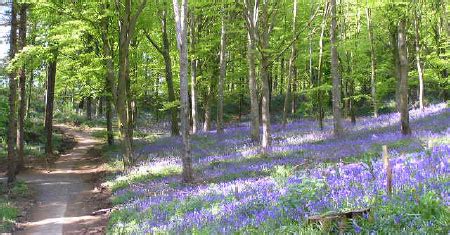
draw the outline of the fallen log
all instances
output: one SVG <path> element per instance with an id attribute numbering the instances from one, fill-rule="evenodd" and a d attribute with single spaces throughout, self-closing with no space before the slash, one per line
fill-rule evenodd
<path id="1" fill-rule="evenodd" d="M 317 224 L 321 225 L 324 229 L 329 229 L 333 223 L 337 222 L 338 226 L 338 227 L 341 232 L 345 230 L 346 228 L 347 220 L 359 217 L 362 217 L 370 212 L 370 208 L 359 208 L 361 209 L 356 209 L 339 212 L 331 212 L 324 214 L 320 215 L 316 215 L 308 217 L 307 222 L 309 224 Z"/>

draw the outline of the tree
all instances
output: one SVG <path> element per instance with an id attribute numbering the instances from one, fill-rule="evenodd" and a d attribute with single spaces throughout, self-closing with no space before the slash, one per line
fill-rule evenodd
<path id="1" fill-rule="evenodd" d="M 218 103 L 217 126 L 217 132 L 219 133 L 223 133 L 223 114 L 224 116 L 223 110 L 224 96 L 223 92 L 224 88 L 224 82 L 226 75 L 226 63 L 227 65 L 226 56 L 226 27 L 225 23 L 226 17 L 226 13 L 224 7 L 222 7 L 221 27 L 220 46 L 220 51 L 219 55 L 220 59 L 220 71 L 218 85 Z"/>
<path id="2" fill-rule="evenodd" d="M 188 0 L 181 0 L 181 7 L 178 0 L 173 0 L 174 13 L 175 19 L 177 44 L 179 53 L 179 57 L 180 73 L 179 71 L 180 82 L 181 118 L 181 133 L 183 141 L 182 158 L 183 172 L 182 174 L 184 183 L 189 183 L 193 181 L 193 175 L 191 153 L 190 145 L 189 126 L 188 119 L 189 121 L 189 108 L 188 85 L 188 56 L 187 33 L 187 18 Z"/>
<path id="3" fill-rule="evenodd" d="M 258 0 L 250 1 L 252 0 L 244 0 L 244 7 L 245 5 L 244 13 L 245 23 L 246 21 L 248 43 L 247 46 L 248 74 L 250 95 L 250 100 L 251 132 L 251 137 L 254 142 L 258 142 L 260 138 L 259 125 L 259 113 L 257 92 L 256 81 L 256 45 L 257 35 L 258 8 Z"/>
<path id="4" fill-rule="evenodd" d="M 102 53 L 104 58 L 103 60 L 105 69 L 105 94 L 106 117 L 107 139 L 108 145 L 112 146 L 114 142 L 113 125 L 112 127 L 113 111 L 113 106 L 117 101 L 117 94 L 115 78 L 114 71 L 114 64 L 112 48 L 111 44 L 112 44 L 108 34 L 110 26 L 110 19 L 108 15 L 105 15 L 101 22 L 102 27 L 101 28 Z M 109 4 L 108 4 L 104 6 L 103 5 L 103 9 L 109 9 Z"/>
<path id="5" fill-rule="evenodd" d="M 167 87 L 168 100 L 171 104 L 170 112 L 171 114 L 171 135 L 174 136 L 179 135 L 178 118 L 177 114 L 178 110 L 174 103 L 176 101 L 173 80 L 172 65 L 170 53 L 170 44 L 167 31 L 167 3 L 165 0 L 163 3 L 163 7 L 160 13 L 161 17 L 161 32 L 162 46 L 159 46 L 156 42 L 150 35 L 148 31 L 145 32 L 146 37 L 159 53 L 163 56 L 165 67 L 165 76 Z"/>
<path id="6" fill-rule="evenodd" d="M 297 0 L 294 0 L 293 15 L 293 21 L 292 25 L 293 39 L 294 43 L 292 43 L 291 48 L 291 53 L 289 61 L 289 71 L 288 80 L 286 84 L 285 97 L 283 111 L 283 115 L 282 120 L 283 126 L 285 126 L 287 122 L 287 112 L 289 101 L 289 100 L 291 93 L 291 84 L 293 79 L 295 75 L 295 60 L 297 56 L 296 37 L 296 29 L 297 7 Z"/>
<path id="7" fill-rule="evenodd" d="M 46 98 L 45 119 L 44 124 L 45 122 L 46 141 L 45 150 L 47 161 L 53 154 L 53 147 L 52 143 L 53 131 L 53 115 L 54 107 L 55 87 L 57 67 L 58 49 L 58 45 L 51 45 L 50 52 L 50 58 L 48 62 L 47 71 L 47 79 Z"/>
<path id="8" fill-rule="evenodd" d="M 195 134 L 197 133 L 198 125 L 199 122 L 198 117 L 197 90 L 196 86 L 197 80 L 197 71 L 198 61 L 195 57 L 191 59 L 191 105 L 192 127 L 192 133 Z M 196 21 L 194 13 L 191 13 L 190 16 L 190 24 L 191 44 L 190 42 L 191 50 L 191 54 L 195 53 L 196 49 L 197 38 L 196 31 Z"/>
<path id="9" fill-rule="evenodd" d="M 322 101 L 323 99 L 323 94 L 322 90 L 321 85 L 323 74 L 323 52 L 324 48 L 323 41 L 324 36 L 327 17 L 328 16 L 329 6 L 328 2 L 326 2 L 323 12 L 323 16 L 321 24 L 321 32 L 319 42 L 319 56 L 318 60 L 317 79 L 317 98 L 318 108 L 317 106 L 319 125 L 320 129 L 323 130 L 323 123 L 324 113 Z"/>
<path id="10" fill-rule="evenodd" d="M 341 76 L 339 70 L 338 52 L 336 45 L 336 30 L 337 26 L 336 5 L 336 0 L 330 0 L 331 14 L 331 25 L 330 32 L 331 54 L 331 65 L 332 87 L 332 100 L 334 124 L 334 134 L 337 136 L 341 136 L 343 131 L 341 117 Z"/>
<path id="11" fill-rule="evenodd" d="M 401 131 L 403 135 L 411 135 L 411 130 L 409 124 L 408 96 L 408 60 L 407 53 L 406 30 L 406 19 L 402 18 L 404 19 L 400 19 L 398 26 L 398 45 L 400 82 L 400 89 L 399 93 L 400 95 L 400 103 L 399 108 L 400 106 L 401 122 Z"/>
<path id="12" fill-rule="evenodd" d="M 371 16 L 372 18 L 371 8 L 367 7 L 366 10 L 367 25 L 368 31 L 368 35 L 370 44 L 371 64 L 371 94 L 373 109 L 373 113 L 374 117 L 378 117 L 378 107 L 376 93 L 376 59 L 374 41 L 373 29 L 372 25 L 372 21 Z"/>
<path id="13" fill-rule="evenodd" d="M 116 0 L 116 8 L 119 13 L 119 68 L 118 77 L 116 109 L 119 119 L 119 128 L 121 133 L 122 143 L 124 150 L 124 166 L 130 166 L 133 162 L 132 150 L 133 132 L 133 119 L 131 114 L 132 110 L 132 104 L 130 86 L 130 68 L 129 57 L 130 43 L 134 35 L 136 22 L 146 4 L 147 0 L 142 0 L 133 15 L 132 12 L 132 5 L 131 0 L 126 0 L 122 3 L 120 0 Z"/>
<path id="14" fill-rule="evenodd" d="M 416 59 L 416 65 L 418 74 L 419 84 L 419 106 L 422 111 L 424 108 L 423 100 L 424 90 L 423 74 L 424 74 L 420 56 L 421 52 L 420 37 L 419 31 L 420 25 L 420 19 L 419 12 L 418 12 L 420 8 L 416 0 L 414 2 L 414 39 Z"/>
<path id="15" fill-rule="evenodd" d="M 16 148 L 17 126 L 16 103 L 17 90 L 17 86 L 16 73 L 13 71 L 9 73 L 9 101 L 8 99 L 9 107 L 8 127 L 7 148 L 8 167 L 7 176 L 7 182 L 11 183 L 15 181 L 16 167 Z M 9 60 L 12 61 L 15 56 L 17 48 L 17 22 L 16 1 L 12 0 L 11 3 L 11 18 L 10 22 L 11 26 L 9 38 L 10 38 Z"/>
<path id="16" fill-rule="evenodd" d="M 24 130 L 26 111 L 26 104 L 27 100 L 26 95 L 26 74 L 25 65 L 22 65 L 19 71 L 19 106 L 18 110 L 17 135 L 17 150 L 18 160 L 17 169 L 21 170 L 24 166 Z M 27 18 L 27 12 L 28 4 L 21 4 L 20 9 L 19 16 L 20 14 L 19 23 L 19 50 L 22 50 L 26 45 Z"/>

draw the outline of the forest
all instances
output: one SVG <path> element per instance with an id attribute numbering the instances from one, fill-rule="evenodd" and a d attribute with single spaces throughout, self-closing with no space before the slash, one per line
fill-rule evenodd
<path id="1" fill-rule="evenodd" d="M 447 234 L 450 230 L 450 103 L 448 2 L 443 0 L 68 0 L 0 0 L 0 233 L 27 234 L 353 234 Z"/>

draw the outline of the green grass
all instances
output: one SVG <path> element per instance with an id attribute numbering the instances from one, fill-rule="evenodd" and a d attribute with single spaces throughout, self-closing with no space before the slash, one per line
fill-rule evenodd
<path id="1" fill-rule="evenodd" d="M 30 196 L 30 191 L 27 184 L 22 181 L 17 181 L 12 187 L 8 188 L 4 185 L 0 185 L 0 233 L 7 233 L 11 231 L 14 226 L 16 220 L 20 213 L 19 209 L 14 205 L 18 205 L 16 201 Z"/>
<path id="2" fill-rule="evenodd" d="M 19 214 L 19 212 L 17 208 L 12 205 L 12 203 L 3 198 L 3 200 L 0 196 L 0 233 L 6 233 L 10 231 L 13 227 L 16 219 Z"/>
<path id="3" fill-rule="evenodd" d="M 156 168 L 152 168 L 147 170 L 139 171 L 132 172 L 121 177 L 116 178 L 112 181 L 108 181 L 107 184 L 113 192 L 127 187 L 130 185 L 143 182 L 147 182 L 151 180 L 158 179 L 172 175 L 181 174 L 181 166 L 165 166 L 167 167 Z"/>

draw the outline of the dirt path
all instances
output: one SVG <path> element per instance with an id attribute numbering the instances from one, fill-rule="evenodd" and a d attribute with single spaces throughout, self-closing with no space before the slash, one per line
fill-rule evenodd
<path id="1" fill-rule="evenodd" d="M 62 129 L 65 133 L 74 137 L 77 143 L 74 148 L 61 156 L 55 163 L 50 166 L 50 171 L 40 170 L 29 170 L 19 175 L 18 178 L 27 181 L 35 193 L 36 203 L 29 213 L 28 218 L 29 222 L 22 224 L 23 230 L 18 231 L 14 234 L 44 234 L 48 235 L 67 234 L 102 234 L 107 220 L 106 215 L 98 216 L 91 216 L 92 212 L 107 206 L 106 202 L 107 198 L 98 198 L 102 196 L 94 188 L 94 181 L 101 171 L 99 155 L 94 148 L 101 143 L 92 137 L 87 133 L 75 130 L 66 126 L 59 125 L 58 128 Z"/>

